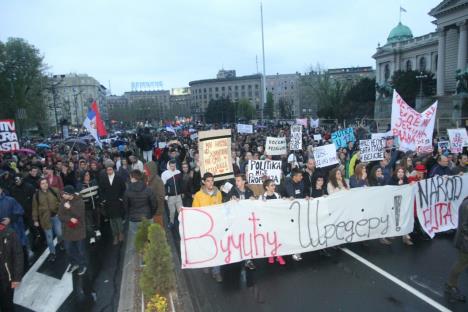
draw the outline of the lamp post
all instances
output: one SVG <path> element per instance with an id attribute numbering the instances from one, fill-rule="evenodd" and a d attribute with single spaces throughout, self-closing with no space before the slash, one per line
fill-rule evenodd
<path id="1" fill-rule="evenodd" d="M 420 98 L 423 98 L 423 79 L 427 78 L 428 76 L 422 72 L 420 72 L 420 73 L 417 77 L 416 75 L 416 79 L 418 79 L 420 83 L 419 89 L 419 94 Z"/>

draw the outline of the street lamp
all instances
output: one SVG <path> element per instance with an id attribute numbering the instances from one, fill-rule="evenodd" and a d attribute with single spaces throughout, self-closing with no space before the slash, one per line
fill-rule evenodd
<path id="1" fill-rule="evenodd" d="M 423 96 L 423 79 L 427 78 L 428 76 L 422 72 L 420 72 L 420 75 L 416 76 L 416 79 L 418 79 L 420 83 L 419 89 L 420 89 L 419 95 L 421 99 Z"/>

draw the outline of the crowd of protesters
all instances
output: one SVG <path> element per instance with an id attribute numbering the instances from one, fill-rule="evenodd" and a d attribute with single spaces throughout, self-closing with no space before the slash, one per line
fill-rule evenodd
<path id="1" fill-rule="evenodd" d="M 152 131 L 148 128 L 141 129 L 136 136 L 130 136 L 118 146 L 106 145 L 102 148 L 87 146 L 75 148 L 58 143 L 29 155 L 15 152 L 0 154 L 0 237 L 13 240 L 11 255 L 7 260 L 14 269 L 12 275 L 0 267 L 1 287 L 0 295 L 11 298 L 14 288 L 18 287 L 23 269 L 28 267 L 41 245 L 45 243 L 49 252 L 48 261 L 56 261 L 56 248 L 65 249 L 70 264 L 68 271 L 83 275 L 87 270 L 86 244 L 95 244 L 102 236 L 101 227 L 108 222 L 113 244 L 117 245 L 124 241 L 126 222 L 137 222 L 148 219 L 172 229 L 177 222 L 177 213 L 181 207 L 199 207 L 217 204 L 231 200 L 253 199 L 260 200 L 306 198 L 315 198 L 346 191 L 350 188 L 406 184 L 437 175 L 447 176 L 467 173 L 468 167 L 468 153 L 454 154 L 439 149 L 434 138 L 434 153 L 422 155 L 400 152 L 392 137 L 387 138 L 384 160 L 367 163 L 360 162 L 359 139 L 368 139 L 370 134 L 365 128 L 355 127 L 356 142 L 349 142 L 347 147 L 336 150 L 340 164 L 318 169 L 312 154 L 314 147 L 331 142 L 331 129 L 323 128 L 303 129 L 303 149 L 278 156 L 266 155 L 264 145 L 267 136 L 289 137 L 289 125 L 259 126 L 253 134 L 238 134 L 233 129 L 232 144 L 232 162 L 235 178 L 230 181 L 232 188 L 227 190 L 224 181 L 215 183 L 211 172 L 201 175 L 197 141 L 190 136 L 198 130 L 214 129 L 222 126 L 195 124 L 168 131 Z M 261 185 L 247 185 L 245 176 L 249 160 L 281 160 L 283 177 L 278 185 L 266 178 Z M 460 300 L 465 298 L 458 292 L 456 283 L 461 271 L 458 265 L 458 276 L 452 275 L 446 291 Z M 403 238 L 403 243 L 409 246 L 414 244 L 413 239 L 428 239 L 416 223 L 415 232 Z M 287 258 L 281 256 L 266 260 L 271 264 L 285 265 Z M 220 267 L 214 267 L 211 271 L 214 279 L 219 282 L 223 280 Z M 255 271 L 255 260 L 243 262 L 247 269 Z M 391 239 L 380 239 L 380 244 L 389 245 L 393 243 Z M 302 254 L 294 254 L 292 260 L 301 262 Z M 313 134 L 321 134 L 322 140 L 314 141 Z M 168 214 L 165 221 L 163 217 L 166 206 Z M 2 310 L 8 311 L 9 307 L 5 306 Z"/>

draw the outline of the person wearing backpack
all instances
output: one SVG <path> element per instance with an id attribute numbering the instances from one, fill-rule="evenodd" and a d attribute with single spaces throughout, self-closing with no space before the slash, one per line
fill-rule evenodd
<path id="1" fill-rule="evenodd" d="M 59 191 L 49 187 L 48 180 L 44 178 L 39 181 L 40 188 L 34 195 L 32 206 L 32 215 L 34 223 L 34 226 L 39 227 L 40 226 L 45 232 L 47 243 L 50 253 L 48 261 L 54 262 L 56 258 L 56 251 L 54 243 L 54 235 L 56 236 L 59 244 L 62 244 L 62 226 L 57 214 L 60 202 Z"/>

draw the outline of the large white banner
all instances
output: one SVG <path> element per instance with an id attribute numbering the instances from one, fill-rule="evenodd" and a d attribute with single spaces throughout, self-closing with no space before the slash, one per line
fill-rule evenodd
<path id="1" fill-rule="evenodd" d="M 392 104 L 391 129 L 393 135 L 399 138 L 399 149 L 403 151 L 415 151 L 419 153 L 429 153 L 433 151 L 432 139 L 434 129 L 437 106 L 437 101 L 423 112 L 419 113 L 408 105 L 394 89 Z"/>
<path id="2" fill-rule="evenodd" d="M 290 150 L 302 150 L 302 126 L 300 125 L 292 125 L 290 129 Z"/>
<path id="3" fill-rule="evenodd" d="M 245 124 L 237 124 L 237 132 L 240 133 L 252 134 L 253 132 L 253 125 Z"/>
<path id="4" fill-rule="evenodd" d="M 230 201 L 220 205 L 198 208 L 182 208 L 179 215 L 179 225 L 182 268 L 199 268 L 230 264 L 248 259 L 308 252 L 342 244 L 387 237 L 399 236 L 410 233 L 413 229 L 413 185 L 392 186 L 360 188 L 339 192 L 329 196 L 308 200 L 302 199 L 296 200 L 282 199 L 265 201 L 261 200 L 250 200 Z"/>
<path id="5" fill-rule="evenodd" d="M 336 147 L 334 143 L 326 145 L 325 145 L 314 148 L 313 152 L 316 165 L 317 168 L 320 168 L 332 165 L 339 163 L 338 157 L 337 156 Z"/>
<path id="6" fill-rule="evenodd" d="M 467 132 L 465 128 L 459 128 L 455 129 L 447 129 L 451 146 L 451 152 L 454 153 L 462 153 L 463 149 L 464 146 L 468 146 L 468 137 Z"/>
<path id="7" fill-rule="evenodd" d="M 281 169 L 282 161 L 264 160 L 249 160 L 247 167 L 247 184 L 263 184 L 263 177 L 267 177 L 273 180 L 277 186 L 281 181 L 282 170 Z"/>
<path id="8" fill-rule="evenodd" d="M 445 231 L 458 228 L 458 209 L 463 200 L 468 194 L 468 175 L 454 176 L 447 177 L 437 176 L 430 179 L 419 181 L 415 184 L 416 188 L 416 207 L 418 219 L 422 227 L 431 238 L 437 233 Z"/>
<path id="9" fill-rule="evenodd" d="M 286 138 L 284 137 L 268 137 L 266 138 L 265 149 L 265 154 L 268 155 L 286 155 L 287 153 L 287 145 Z"/>

